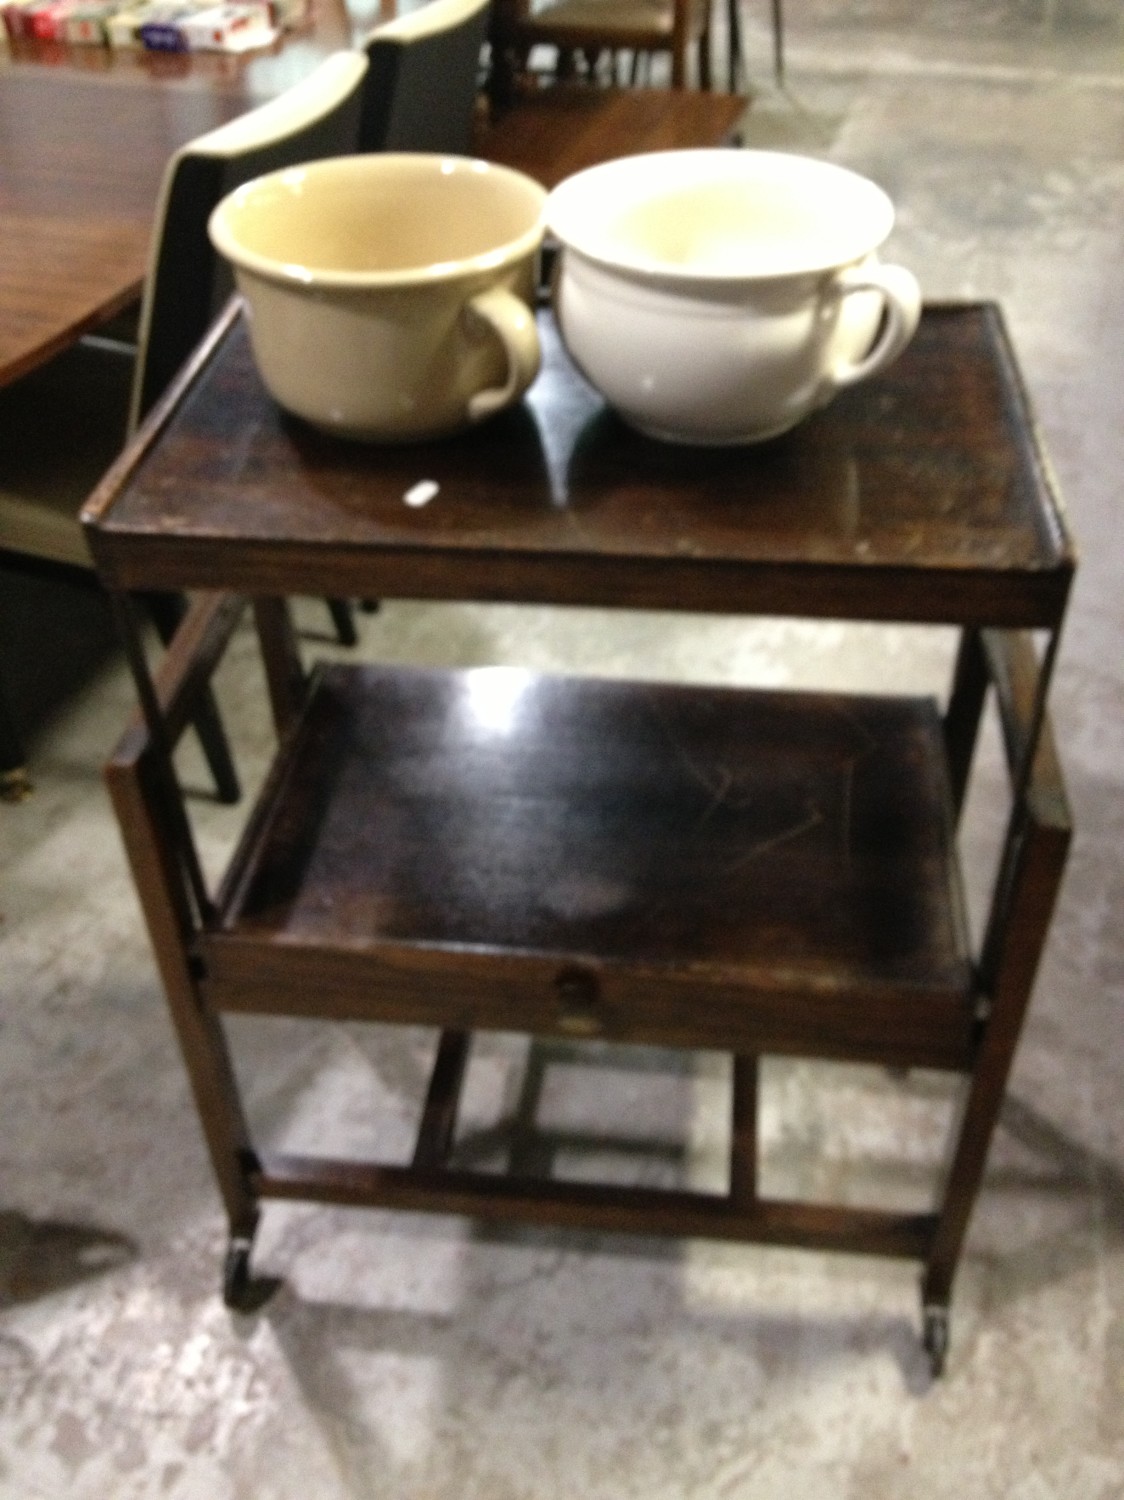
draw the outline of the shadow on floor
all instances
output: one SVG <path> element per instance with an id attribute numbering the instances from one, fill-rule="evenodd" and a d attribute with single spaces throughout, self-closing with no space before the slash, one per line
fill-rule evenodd
<path id="1" fill-rule="evenodd" d="M 0 676 L 10 712 L 27 751 L 31 755 L 35 736 L 118 649 L 108 599 L 91 577 L 89 583 L 77 576 L 73 581 L 62 575 L 41 576 L 10 566 L 0 566 Z"/>
<path id="2" fill-rule="evenodd" d="M 137 1248 L 128 1238 L 118 1233 L 93 1226 L 47 1220 L 35 1221 L 18 1212 L 0 1210 L 0 1306 L 26 1303 L 73 1286 L 90 1278 L 118 1268 L 136 1258 Z"/>

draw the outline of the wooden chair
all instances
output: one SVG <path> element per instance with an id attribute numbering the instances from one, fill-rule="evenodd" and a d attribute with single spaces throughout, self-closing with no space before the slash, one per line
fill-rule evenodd
<path id="1" fill-rule="evenodd" d="M 360 151 L 423 151 L 468 155 L 471 149 L 473 119 L 482 80 L 481 55 L 488 34 L 491 0 L 430 0 L 424 6 L 374 29 L 362 43 L 368 62 L 359 129 Z"/>
<path id="2" fill-rule="evenodd" d="M 63 570 L 70 576 L 94 575 L 76 515 L 85 497 L 190 353 L 233 288 L 229 269 L 211 246 L 205 225 L 212 209 L 227 192 L 264 171 L 355 148 L 367 58 L 361 53 L 341 50 L 281 96 L 186 144 L 168 164 L 156 215 L 149 269 L 145 283 L 135 361 L 122 350 L 80 344 L 0 393 L 0 553 L 20 564 Z M 239 792 L 213 703 L 196 720 L 220 794 L 229 800 Z M 23 757 L 10 710 L 0 709 L 0 790 L 17 797 L 24 790 Z M 183 606 L 164 596 L 150 600 L 156 625 L 165 638 L 173 633 Z M 345 644 L 356 639 L 349 608 L 340 601 L 329 601 L 338 632 Z"/>
<path id="3" fill-rule="evenodd" d="M 725 0 L 728 43 L 728 66 L 729 88 L 731 92 L 737 91 L 740 83 L 748 88 L 749 76 L 744 47 L 743 35 L 742 0 Z M 783 0 L 768 0 L 772 34 L 772 56 L 774 80 L 778 87 L 783 87 L 785 80 L 784 27 Z"/>
<path id="4" fill-rule="evenodd" d="M 670 55 L 672 87 L 681 88 L 689 86 L 693 64 L 699 86 L 705 89 L 712 87 L 711 0 L 508 0 L 497 26 L 501 67 L 523 66 L 533 47 L 544 46 L 556 49 L 561 73 L 572 70 L 575 59 L 583 59 L 592 73 L 603 58 L 632 54 L 631 81 L 637 81 L 639 64 L 656 53 Z"/>

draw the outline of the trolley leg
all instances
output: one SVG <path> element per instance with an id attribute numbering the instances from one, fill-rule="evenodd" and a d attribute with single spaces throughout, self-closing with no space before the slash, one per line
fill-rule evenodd
<path id="1" fill-rule="evenodd" d="M 929 1358 L 931 1373 L 934 1379 L 939 1378 L 944 1371 L 950 1336 L 950 1316 L 948 1304 L 926 1303 L 923 1307 L 923 1322 L 922 1343 Z"/>
<path id="2" fill-rule="evenodd" d="M 0 801 L 16 803 L 23 800 L 31 793 L 32 787 L 25 766 L 25 758 L 22 740 L 9 706 L 2 682 L 0 682 Z"/>
<path id="3" fill-rule="evenodd" d="M 223 1263 L 222 1284 L 223 1301 L 231 1311 L 246 1312 L 255 1310 L 274 1289 L 275 1283 L 256 1282 L 251 1274 L 250 1260 L 252 1245 L 252 1235 L 232 1233 Z"/>

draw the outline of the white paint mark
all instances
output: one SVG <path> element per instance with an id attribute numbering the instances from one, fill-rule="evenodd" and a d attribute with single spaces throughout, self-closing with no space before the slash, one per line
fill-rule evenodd
<path id="1" fill-rule="evenodd" d="M 435 480 L 421 480 L 405 492 L 403 498 L 406 505 L 412 508 L 420 508 L 428 504 L 438 493 L 439 485 Z"/>

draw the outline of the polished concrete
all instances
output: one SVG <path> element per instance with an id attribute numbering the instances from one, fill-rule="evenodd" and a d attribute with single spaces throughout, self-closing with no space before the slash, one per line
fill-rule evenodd
<path id="1" fill-rule="evenodd" d="M 746 20 L 756 95 L 747 142 L 817 151 L 876 175 L 900 205 L 891 251 L 919 271 L 928 297 L 988 296 L 1002 302 L 1084 555 L 1052 698 L 1079 833 L 955 1292 L 949 1369 L 934 1385 L 919 1350 L 916 1270 L 908 1264 L 745 1247 L 481 1229 L 461 1220 L 277 1206 L 265 1214 L 255 1262 L 282 1286 L 256 1317 L 231 1317 L 217 1295 L 225 1228 L 97 768 L 132 700 L 118 663 L 93 661 L 31 739 L 35 796 L 0 812 L 0 1497 L 198 1499 L 557 1500 L 557 1496 L 845 1500 L 1116 1500 L 1124 1491 L 1124 947 L 1121 519 L 1115 490 L 1124 455 L 1124 294 L 1120 275 L 1124 190 L 1124 32 L 1110 0 L 810 0 L 790 7 L 787 87 L 772 86 L 763 3 Z M 950 643 L 942 632 L 392 604 L 363 622 L 363 651 L 398 660 L 489 662 L 726 680 L 941 687 Z M 551 1152 L 558 1170 L 710 1184 L 720 1179 L 727 1087 L 724 1061 L 630 1050 L 527 1049 L 503 1036 L 477 1048 L 466 1098 L 463 1151 L 474 1160 Z M 954 1095 L 942 1079 L 796 1064 L 766 1070 L 766 1187 L 922 1204 L 931 1192 Z M 232 1029 L 256 1128 L 273 1139 L 312 1148 L 405 1151 L 431 1037 L 247 1022 Z M 250 643 L 241 640 L 224 683 L 225 703 L 259 764 L 265 733 L 249 702 Z M 983 752 L 972 855 L 985 852 L 1003 782 L 992 740 Z M 230 815 L 196 798 L 206 859 L 216 864 L 230 839 Z M 98 634 L 97 610 L 79 598 L 55 633 Z M 46 653 L 50 631 L 35 625 L 29 649 Z M 26 703 L 47 670 L 28 673 Z"/>

